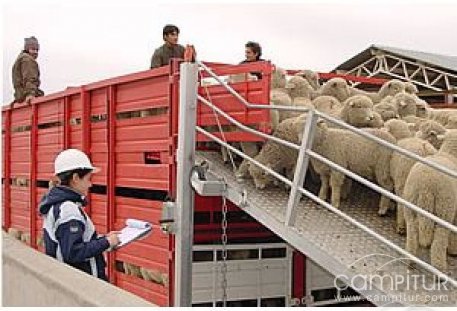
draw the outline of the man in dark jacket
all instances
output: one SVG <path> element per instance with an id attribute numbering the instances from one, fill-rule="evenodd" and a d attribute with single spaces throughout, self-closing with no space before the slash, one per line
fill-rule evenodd
<path id="1" fill-rule="evenodd" d="M 262 49 L 259 43 L 251 41 L 248 41 L 245 45 L 245 55 L 246 59 L 245 60 L 241 62 L 241 64 L 246 63 L 260 61 L 264 61 L 261 58 L 262 53 Z M 259 81 L 262 77 L 262 76 L 261 72 L 251 72 L 249 73 L 255 76 L 256 76 Z"/>
<path id="2" fill-rule="evenodd" d="M 184 58 L 184 53 L 185 49 L 182 45 L 178 44 L 179 30 L 178 26 L 172 25 L 166 25 L 163 29 L 163 39 L 165 42 L 162 46 L 156 49 L 152 57 L 150 67 L 151 69 L 156 68 L 163 66 L 168 65 L 171 58 Z"/>
<path id="3" fill-rule="evenodd" d="M 29 38 L 25 38 L 24 49 L 17 58 L 12 69 L 12 77 L 14 89 L 15 90 L 14 95 L 15 102 L 21 102 L 25 101 L 29 103 L 33 97 L 43 96 L 44 92 L 39 89 L 40 83 L 40 73 L 38 64 L 36 60 L 38 56 L 39 48 L 38 40 L 33 36 Z"/>
<path id="4" fill-rule="evenodd" d="M 55 159 L 55 175 L 60 179 L 60 185 L 54 186 L 43 198 L 39 207 L 40 213 L 43 217 L 43 236 L 46 254 L 100 279 L 107 280 L 105 272 L 106 263 L 102 252 L 119 245 L 118 232 L 110 232 L 105 236 L 99 237 L 91 220 L 82 208 L 87 204 L 86 198 L 91 184 L 90 180 L 91 174 L 97 170 L 91 163 L 87 155 L 76 149 L 69 149 L 62 151 Z"/>

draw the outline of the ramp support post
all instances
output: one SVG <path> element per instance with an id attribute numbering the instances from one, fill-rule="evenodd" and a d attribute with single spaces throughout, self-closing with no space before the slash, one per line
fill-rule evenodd
<path id="1" fill-rule="evenodd" d="M 192 303 L 192 256 L 193 234 L 194 193 L 190 183 L 192 169 L 194 165 L 196 132 L 195 134 L 197 97 L 198 85 L 198 65 L 194 63 L 185 62 L 180 65 L 180 87 L 179 110 L 179 125 L 178 136 L 177 165 L 176 221 L 175 252 L 175 276 L 174 307 L 190 307 Z"/>

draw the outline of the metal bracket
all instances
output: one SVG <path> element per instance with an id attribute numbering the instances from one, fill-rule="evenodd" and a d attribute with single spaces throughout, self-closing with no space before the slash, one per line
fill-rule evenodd
<path id="1" fill-rule="evenodd" d="M 223 179 L 219 178 L 208 170 L 208 166 L 206 162 L 200 164 L 193 167 L 191 175 L 191 184 L 193 188 L 199 195 L 204 196 L 223 196 L 226 191 L 226 184 Z"/>
<path id="2" fill-rule="evenodd" d="M 194 166 L 191 176 L 191 184 L 194 189 L 199 195 L 204 196 L 223 196 L 225 197 L 241 208 L 247 205 L 247 192 L 244 188 L 242 192 L 235 189 L 228 187 L 224 179 L 216 175 L 209 171 L 209 167 L 208 163 L 204 161 L 199 165 Z"/>
<path id="3" fill-rule="evenodd" d="M 161 218 L 159 221 L 160 226 L 163 233 L 168 234 L 174 234 L 175 232 L 175 215 L 176 203 L 171 201 L 165 201 L 164 203 L 163 201 L 162 209 Z"/>

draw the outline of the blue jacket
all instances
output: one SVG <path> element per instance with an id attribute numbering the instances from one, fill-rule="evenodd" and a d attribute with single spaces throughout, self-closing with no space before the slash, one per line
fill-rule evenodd
<path id="1" fill-rule="evenodd" d="M 77 192 L 68 187 L 62 186 L 55 186 L 45 195 L 44 195 L 39 206 L 40 213 L 43 217 L 43 236 L 46 254 L 51 256 L 78 269 L 102 279 L 107 280 L 105 272 L 106 263 L 102 253 L 109 248 L 109 241 L 104 237 L 99 238 L 92 222 L 88 215 L 84 212 L 83 208 L 87 203 L 85 197 Z"/>

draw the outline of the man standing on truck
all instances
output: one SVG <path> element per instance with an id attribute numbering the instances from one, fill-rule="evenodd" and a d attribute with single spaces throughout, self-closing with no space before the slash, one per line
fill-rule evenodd
<path id="1" fill-rule="evenodd" d="M 40 213 L 43 217 L 43 236 L 46 254 L 100 279 L 107 280 L 105 272 L 106 263 L 102 252 L 119 245 L 118 232 L 113 231 L 104 236 L 98 236 L 92 221 L 82 208 L 88 204 L 86 199 L 91 185 L 90 178 L 98 169 L 93 167 L 87 155 L 78 149 L 67 149 L 58 154 L 54 162 L 55 174 L 59 180 L 59 184 L 51 188 L 49 192 L 43 197 L 39 206 Z"/>
<path id="2" fill-rule="evenodd" d="M 20 53 L 15 62 L 12 69 L 12 77 L 14 89 L 14 102 L 21 102 L 25 101 L 29 104 L 33 97 L 43 96 L 44 92 L 39 88 L 40 84 L 40 73 L 38 64 L 36 60 L 38 56 L 39 48 L 38 39 L 33 36 L 25 39 L 23 51 Z"/>
<path id="3" fill-rule="evenodd" d="M 251 41 L 248 41 L 245 45 L 245 55 L 246 59 L 245 60 L 241 62 L 241 64 L 246 63 L 260 61 L 264 61 L 261 58 L 262 53 L 262 49 L 259 43 Z M 255 76 L 260 80 L 262 76 L 261 72 L 251 72 L 249 73 Z"/>
<path id="4" fill-rule="evenodd" d="M 163 39 L 165 42 L 162 46 L 156 49 L 152 57 L 150 67 L 151 69 L 156 68 L 163 66 L 168 65 L 171 58 L 184 58 L 184 53 L 185 49 L 182 45 L 178 44 L 179 30 L 178 26 L 167 24 L 163 29 Z"/>

